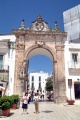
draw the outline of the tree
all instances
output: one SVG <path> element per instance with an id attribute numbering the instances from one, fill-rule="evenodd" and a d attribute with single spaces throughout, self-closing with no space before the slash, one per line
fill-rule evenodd
<path id="1" fill-rule="evenodd" d="M 48 77 L 46 80 L 46 91 L 52 91 L 53 89 L 53 82 L 51 78 L 52 77 Z"/>

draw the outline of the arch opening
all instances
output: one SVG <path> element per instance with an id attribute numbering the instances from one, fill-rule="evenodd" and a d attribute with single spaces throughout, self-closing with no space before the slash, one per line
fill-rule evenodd
<path id="1" fill-rule="evenodd" d="M 27 84 L 29 84 L 27 86 L 27 90 L 30 91 L 35 91 L 40 90 L 38 91 L 42 90 L 40 91 L 45 91 L 46 94 L 46 88 L 45 90 L 46 85 L 45 87 L 46 83 L 45 85 L 46 81 L 44 79 L 43 81 L 43 85 L 41 82 L 41 88 L 38 88 L 40 83 L 38 83 L 39 82 L 38 79 L 40 78 L 36 78 L 37 77 L 42 77 L 40 76 L 44 77 L 42 76 L 47 75 L 45 78 L 46 80 L 49 76 L 50 78 L 53 72 L 53 54 L 49 50 L 45 48 L 40 47 L 38 48 L 34 48 L 29 51 L 26 55 L 26 59 L 29 61 L 29 65 L 27 67 L 29 68 L 25 68 L 29 71 L 27 71 L 29 76 L 27 77 L 29 77 L 28 80 L 29 80 Z M 37 79 L 37 83 L 36 85 L 34 80 L 34 82 L 31 81 L 32 78 L 31 77 L 31 73 L 33 76 L 32 77 L 36 77 L 35 78 L 36 79 Z M 34 86 L 32 90 L 31 85 L 35 85 Z M 33 66 L 30 66 L 31 65 Z M 53 99 L 53 96 L 52 97 Z"/>
<path id="2" fill-rule="evenodd" d="M 29 79 L 28 84 L 28 88 L 27 86 L 28 91 L 32 91 L 36 92 L 38 89 L 39 93 L 40 91 L 44 91 L 46 97 L 46 88 L 45 90 L 46 84 L 46 79 L 47 81 L 48 77 L 51 77 L 52 80 L 53 65 L 53 64 L 50 58 L 46 56 L 39 54 L 41 55 L 36 55 L 30 58 L 29 60 L 29 64 L 28 73 L 29 76 L 28 81 Z M 53 95 L 52 97 L 51 99 L 54 100 L 52 99 L 53 97 Z"/>
<path id="3" fill-rule="evenodd" d="M 34 48 L 30 50 L 27 56 L 27 60 L 29 60 L 32 56 L 39 55 L 44 55 L 48 57 L 53 61 L 53 55 L 52 54 L 48 49 L 40 47 L 38 48 L 39 47 L 35 48 Z"/>

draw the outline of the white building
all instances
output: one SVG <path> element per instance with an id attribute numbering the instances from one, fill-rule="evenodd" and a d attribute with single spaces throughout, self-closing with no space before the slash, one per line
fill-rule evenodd
<path id="1" fill-rule="evenodd" d="M 14 43 L 16 39 L 14 35 L 0 35 L 0 77 L 1 81 L 0 82 L 0 86 L 4 87 L 5 89 L 8 82 L 8 86 L 6 94 L 8 95 L 12 95 L 14 90 L 13 91 L 14 86 L 13 88 L 14 84 L 14 78 L 15 64 L 15 49 L 11 48 L 13 49 L 9 49 L 7 43 L 8 45 L 8 41 L 12 43 L 13 41 Z M 0 94 L 4 94 L 4 92 L 3 92 Z"/>
<path id="2" fill-rule="evenodd" d="M 65 69 L 66 85 L 66 95 L 68 98 L 79 99 L 80 97 L 80 5 L 77 6 L 68 10 L 63 13 L 64 22 L 64 26 L 65 32 L 69 33 L 68 34 L 67 38 L 67 42 L 65 44 Z M 70 85 L 71 83 L 71 87 Z"/>
<path id="3" fill-rule="evenodd" d="M 29 74 L 29 89 L 30 91 L 35 90 L 33 91 L 42 90 L 43 91 L 44 90 L 45 92 L 45 88 L 46 80 L 48 77 L 48 73 L 46 73 L 42 71 L 40 72 L 34 72 Z"/>

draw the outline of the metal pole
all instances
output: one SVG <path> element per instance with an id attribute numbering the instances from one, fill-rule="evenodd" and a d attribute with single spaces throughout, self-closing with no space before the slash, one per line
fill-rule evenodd
<path id="1" fill-rule="evenodd" d="M 70 100 L 71 98 L 71 85 L 70 87 Z"/>

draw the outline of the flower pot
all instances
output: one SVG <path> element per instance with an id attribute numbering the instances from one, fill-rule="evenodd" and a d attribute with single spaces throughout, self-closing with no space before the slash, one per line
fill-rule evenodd
<path id="1" fill-rule="evenodd" d="M 67 100 L 67 103 L 70 105 L 74 105 L 75 100 Z"/>
<path id="2" fill-rule="evenodd" d="M 13 109 L 17 109 L 17 104 L 13 104 L 11 108 Z"/>
<path id="3" fill-rule="evenodd" d="M 4 116 L 8 116 L 10 113 L 10 109 L 5 109 L 7 110 L 2 110 L 2 115 Z"/>

